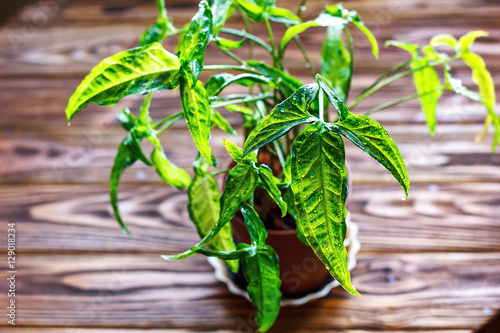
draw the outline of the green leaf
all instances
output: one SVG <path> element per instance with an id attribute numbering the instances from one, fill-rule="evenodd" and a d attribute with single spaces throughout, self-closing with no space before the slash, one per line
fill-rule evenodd
<path id="1" fill-rule="evenodd" d="M 218 34 L 223 27 L 228 15 L 232 2 L 231 0 L 210 0 L 210 6 L 212 11 L 213 21 L 213 32 L 215 35 Z"/>
<path id="2" fill-rule="evenodd" d="M 195 176 L 188 189 L 188 211 L 191 219 L 196 227 L 201 238 L 204 238 L 216 224 L 219 218 L 220 210 L 219 191 L 217 182 L 211 174 L 195 167 Z M 236 248 L 232 236 L 231 226 L 229 223 L 224 226 L 209 244 L 210 249 L 220 251 L 230 251 Z M 238 261 L 226 261 L 232 272 L 238 272 Z"/>
<path id="3" fill-rule="evenodd" d="M 260 246 L 264 246 L 267 238 L 267 232 L 264 225 L 259 216 L 252 206 L 245 203 L 240 204 L 240 209 L 244 218 L 244 220 L 252 242 L 252 245 Z"/>
<path id="4" fill-rule="evenodd" d="M 231 142 L 224 138 L 223 139 L 223 143 L 226 149 L 230 155 L 233 159 L 235 161 L 238 163 L 240 163 L 243 158 L 243 152 L 236 144 Z"/>
<path id="5" fill-rule="evenodd" d="M 234 0 L 234 2 L 238 4 L 242 10 L 246 13 L 251 20 L 255 22 L 262 22 L 266 13 L 274 6 L 275 0 L 255 0 L 257 1 L 251 0 L 250 1 L 244 0 Z"/>
<path id="6" fill-rule="evenodd" d="M 461 80 L 456 78 L 453 78 L 451 74 L 451 69 L 449 65 L 445 63 L 444 69 L 445 77 L 446 81 L 445 88 L 452 90 L 456 93 L 466 97 L 477 102 L 482 102 L 481 96 L 477 93 L 466 88 L 463 84 Z"/>
<path id="7" fill-rule="evenodd" d="M 442 95 L 442 89 L 438 74 L 434 68 L 429 66 L 429 58 L 427 55 L 426 57 L 413 60 L 410 65 L 410 66 L 413 71 L 413 79 L 415 87 L 419 96 L 420 103 L 426 120 L 426 122 L 432 135 L 434 136 L 437 122 L 436 111 L 439 99 Z"/>
<path id="8" fill-rule="evenodd" d="M 372 53 L 377 59 L 379 55 L 379 49 L 378 44 L 376 39 L 370 30 L 366 27 L 362 21 L 360 21 L 352 20 L 351 23 L 355 25 L 368 39 L 372 46 Z"/>
<path id="9" fill-rule="evenodd" d="M 333 16 L 323 11 L 315 20 L 305 22 L 297 25 L 294 25 L 287 29 L 279 45 L 278 58 L 282 57 L 284 51 L 288 45 L 289 41 L 296 35 L 302 32 L 311 27 L 319 27 L 317 26 L 326 27 L 333 27 L 339 30 L 343 29 L 347 23 L 345 19 L 338 17 Z"/>
<path id="10" fill-rule="evenodd" d="M 266 76 L 247 73 L 236 75 L 225 73 L 219 73 L 209 78 L 205 86 L 208 96 L 215 96 L 219 94 L 224 88 L 233 83 L 239 84 L 243 86 L 250 87 L 256 84 L 268 85 L 269 86 L 274 87 L 273 81 L 266 77 Z"/>
<path id="11" fill-rule="evenodd" d="M 345 204 L 347 193 L 347 172 L 345 166 L 345 157 L 343 141 L 337 134 L 329 132 L 321 121 L 305 127 L 299 134 L 292 145 L 292 184 L 297 212 L 298 223 L 302 229 L 304 235 L 311 247 L 327 268 L 332 276 L 342 285 L 344 289 L 354 295 L 360 296 L 351 284 L 349 271 L 347 267 L 347 252 L 343 243 L 346 235 L 347 229 L 345 220 L 347 215 Z"/>
<path id="12" fill-rule="evenodd" d="M 245 256 L 250 252 L 252 253 L 256 251 L 255 247 L 247 244 L 242 243 L 237 245 L 236 249 L 229 251 L 220 251 L 202 248 L 198 248 L 194 249 L 194 252 L 200 254 L 207 256 L 214 257 L 229 262 L 241 259 Z M 172 260 L 171 256 L 165 255 L 160 256 L 166 260 Z"/>
<path id="13" fill-rule="evenodd" d="M 328 81 L 332 82 L 333 88 L 341 100 L 345 102 L 347 98 L 350 86 L 352 74 L 351 67 L 351 57 L 349 52 L 346 48 L 342 36 L 342 31 L 332 27 L 328 27 L 325 40 L 322 47 L 321 58 L 321 75 L 325 77 Z"/>
<path id="14" fill-rule="evenodd" d="M 385 46 L 394 46 L 404 50 L 408 51 L 410 54 L 414 59 L 418 57 L 418 44 L 403 42 L 391 40 L 387 41 L 386 40 Z"/>
<path id="15" fill-rule="evenodd" d="M 258 248 L 255 253 L 250 253 L 243 258 L 243 273 L 248 283 L 247 290 L 252 304 L 257 311 L 256 321 L 259 332 L 266 332 L 274 323 L 278 315 L 282 296 L 280 291 L 281 281 L 279 277 L 279 273 L 278 258 L 274 250 L 270 247 L 266 245 Z"/>
<path id="16" fill-rule="evenodd" d="M 246 39 L 244 38 L 238 41 L 235 41 L 228 39 L 218 37 L 214 39 L 214 42 L 219 48 L 227 50 L 231 50 L 240 48 L 244 43 Z"/>
<path id="17" fill-rule="evenodd" d="M 317 73 L 316 80 L 319 86 L 325 93 L 329 101 L 337 112 L 340 119 L 344 119 L 348 116 L 350 112 L 345 104 L 336 93 L 333 88 L 331 84 L 323 77 Z"/>
<path id="18" fill-rule="evenodd" d="M 228 105 L 225 107 L 228 111 L 233 112 L 237 112 L 247 116 L 253 116 L 254 114 L 253 110 L 251 108 L 238 105 Z"/>
<path id="19" fill-rule="evenodd" d="M 136 118 L 131 112 L 128 108 L 124 108 L 120 113 L 118 113 L 116 117 L 124 129 L 128 132 L 135 126 L 137 120 Z"/>
<path id="20" fill-rule="evenodd" d="M 228 174 L 226 180 L 225 187 L 220 199 L 221 209 L 219 220 L 206 236 L 197 244 L 183 253 L 162 257 L 167 260 L 177 260 L 186 258 L 196 253 L 197 249 L 203 248 L 208 245 L 225 225 L 232 219 L 242 203 L 246 201 L 252 196 L 257 184 L 258 177 L 256 167 L 252 164 L 242 163 L 235 166 Z"/>
<path id="21" fill-rule="evenodd" d="M 473 44 L 476 39 L 480 37 L 484 37 L 488 36 L 488 33 L 484 31 L 471 31 L 469 32 L 465 35 L 461 37 L 458 41 L 457 47 L 460 49 L 456 51 L 459 52 L 457 51 L 465 52 L 469 51 L 470 46 Z"/>
<path id="22" fill-rule="evenodd" d="M 209 141 L 211 124 L 211 117 L 212 111 L 208 101 L 208 97 L 201 81 L 197 81 L 194 85 L 189 76 L 181 78 L 180 92 L 181 102 L 185 119 L 194 141 L 198 149 L 202 155 L 209 164 L 211 163 L 211 150 L 209 145 Z"/>
<path id="23" fill-rule="evenodd" d="M 157 138 L 152 136 L 148 136 L 148 140 L 152 142 L 155 146 L 152 152 L 151 156 L 151 160 L 157 172 L 160 177 L 164 182 L 173 186 L 179 189 L 183 189 L 187 187 L 191 183 L 191 179 L 188 173 L 184 169 L 179 168 L 169 161 L 165 154 L 160 142 Z"/>
<path id="24" fill-rule="evenodd" d="M 212 112 L 211 121 L 221 129 L 228 133 L 232 135 L 237 135 L 237 132 L 233 129 L 229 123 L 220 113 L 213 109 L 212 108 Z"/>
<path id="25" fill-rule="evenodd" d="M 100 62 L 85 78 L 72 95 L 66 108 L 66 113 L 68 121 L 80 110 L 92 103 L 109 106 L 114 105 L 123 97 L 133 94 L 144 94 L 165 89 L 173 89 L 178 85 L 180 63 L 178 58 L 167 51 L 158 43 L 153 43 L 142 47 L 133 49 L 116 54 Z"/>
<path id="26" fill-rule="evenodd" d="M 453 36 L 449 34 L 441 34 L 433 37 L 430 42 L 429 45 L 433 47 L 437 46 L 441 46 L 443 45 L 451 47 L 453 49 L 455 49 L 457 44 L 457 39 Z"/>
<path id="27" fill-rule="evenodd" d="M 496 103 L 496 99 L 494 82 L 490 73 L 487 69 L 484 60 L 478 55 L 469 51 L 463 53 L 461 58 L 464 62 L 472 71 L 472 78 L 474 82 L 479 88 L 479 94 L 482 99 L 482 103 L 487 107 L 487 115 L 485 121 L 485 128 L 482 134 L 476 139 L 480 140 L 485 134 L 490 125 L 494 124 L 494 136 L 492 146 L 492 152 L 500 142 L 500 123 L 499 118 L 494 109 Z"/>
<path id="28" fill-rule="evenodd" d="M 309 84 L 301 87 L 291 96 L 276 106 L 267 116 L 263 118 L 249 135 L 244 146 L 244 155 L 248 155 L 251 152 L 271 142 L 285 134 L 295 126 L 319 120 L 307 112 L 313 100 L 316 98 L 319 88 L 317 84 Z"/>
<path id="29" fill-rule="evenodd" d="M 190 68 L 193 81 L 196 82 L 203 68 L 205 49 L 212 38 L 212 12 L 206 1 L 201 1 L 199 5 L 199 9 L 193 18 L 187 30 L 180 43 L 180 57 L 182 65 L 189 63 Z"/>
<path id="30" fill-rule="evenodd" d="M 275 81 L 275 86 L 283 90 L 288 97 L 290 95 L 304 84 L 298 79 L 282 70 L 278 70 L 264 63 L 250 60 L 251 61 L 247 61 L 248 65 L 257 69 L 261 72 L 267 77 L 271 80 Z"/>
<path id="31" fill-rule="evenodd" d="M 121 216 L 118 205 L 118 188 L 120 179 L 122 174 L 125 170 L 127 168 L 134 164 L 138 159 L 144 162 L 146 165 L 151 166 L 151 162 L 147 159 L 142 151 L 140 144 L 141 139 L 135 136 L 133 129 L 120 145 L 114 161 L 111 173 L 109 187 L 110 185 L 110 201 L 116 218 L 123 230 L 130 236 L 131 234 L 127 228 Z"/>
<path id="32" fill-rule="evenodd" d="M 282 198 L 281 193 L 273 177 L 272 170 L 267 166 L 262 163 L 259 167 L 259 178 L 263 187 L 269 194 L 278 205 L 282 212 L 282 217 L 286 216 L 287 210 L 287 205 Z"/>
<path id="33" fill-rule="evenodd" d="M 364 115 L 357 115 L 350 113 L 347 117 L 335 124 L 328 125 L 332 130 L 341 134 L 371 156 L 386 168 L 400 184 L 403 188 L 407 197 L 410 184 L 406 166 L 403 158 L 395 143 L 384 128 L 376 121 Z"/>
<path id="34" fill-rule="evenodd" d="M 271 7 L 267 13 L 267 16 L 271 21 L 280 23 L 293 25 L 294 24 L 298 24 L 302 22 L 300 18 L 289 10 L 285 8 L 275 7 Z"/>
<path id="35" fill-rule="evenodd" d="M 141 37 L 139 41 L 139 45 L 142 46 L 155 42 L 162 43 L 164 39 L 168 37 L 177 33 L 177 29 L 173 25 L 170 19 L 167 15 L 167 12 L 165 8 L 164 0 L 157 0 L 157 4 L 159 16 L 155 24 L 148 28 L 144 34 Z"/>

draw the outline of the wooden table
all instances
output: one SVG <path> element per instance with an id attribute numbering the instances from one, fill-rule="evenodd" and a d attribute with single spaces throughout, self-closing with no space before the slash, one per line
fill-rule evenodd
<path id="1" fill-rule="evenodd" d="M 225 286 L 216 280 L 205 258 L 200 256 L 177 262 L 164 262 L 158 255 L 182 251 L 196 242 L 198 236 L 186 217 L 186 194 L 161 185 L 153 171 L 138 163 L 124 174 L 120 205 L 134 235 L 131 239 L 122 233 L 114 220 L 108 202 L 107 180 L 115 151 L 124 134 L 114 116 L 124 105 L 136 110 L 142 98 L 128 97 L 119 106 L 107 108 L 91 106 L 75 118 L 70 128 L 65 125 L 64 110 L 68 98 L 83 76 L 105 56 L 135 46 L 140 33 L 156 19 L 155 6 L 151 0 L 58 1 L 34 3 L 0 29 L 0 214 L 2 263 L 6 262 L 7 222 L 17 224 L 17 319 L 15 332 L 82 332 L 127 333 L 144 332 L 253 332 L 252 309 L 247 301 L 228 292 Z M 352 272 L 354 283 L 364 298 L 356 298 L 337 288 L 325 298 L 300 307 L 283 309 L 271 332 L 364 332 L 385 331 L 462 333 L 478 328 L 500 309 L 500 154 L 489 154 L 491 135 L 476 145 L 473 138 L 481 131 L 484 109 L 448 93 L 441 104 L 438 134 L 431 138 L 425 127 L 417 102 L 409 102 L 374 116 L 384 124 L 401 149 L 408 165 L 412 186 L 408 201 L 401 201 L 402 191 L 385 170 L 351 144 L 347 152 L 353 171 L 352 219 L 359 224 L 362 246 L 357 267 Z M 357 9 L 380 40 L 397 39 L 423 43 L 435 34 L 447 32 L 459 36 L 472 29 L 485 29 L 491 36 L 479 40 L 473 49 L 484 56 L 496 82 L 500 84 L 500 7 L 497 1 L 433 0 L 402 1 L 362 0 L 346 2 L 345 7 Z M 374 77 L 408 55 L 393 48 L 382 49 L 379 62 L 373 59 L 362 37 L 358 36 L 361 51 L 356 60 L 355 92 L 367 86 Z M 162 139 L 168 155 L 187 170 L 195 152 L 184 128 L 179 124 Z M 412 94 L 411 81 L 387 89 L 362 105 L 361 112 L 393 97 Z M 152 116 L 176 112 L 181 107 L 175 94 L 161 92 L 153 102 Z M 195 11 L 194 1 L 166 1 L 176 26 L 181 26 Z M 2 316 L 0 332 L 12 330 L 6 321 L 6 267 L 2 264 L 0 304 Z M 292 47 L 286 61 L 308 82 L 307 70 L 295 64 L 301 55 Z M 308 48 L 313 52 L 320 50 L 321 33 L 317 30 L 307 33 Z M 215 154 L 221 161 L 227 157 L 220 141 L 224 134 L 216 131 L 212 138 Z M 322 3 L 318 0 L 309 2 L 305 18 L 315 17 Z M 460 65 L 455 75 L 467 79 L 468 71 Z M 231 115 L 231 123 L 238 127 L 240 119 Z M 208 57 L 207 63 L 214 63 L 218 55 Z M 164 45 L 173 51 L 173 41 Z"/>

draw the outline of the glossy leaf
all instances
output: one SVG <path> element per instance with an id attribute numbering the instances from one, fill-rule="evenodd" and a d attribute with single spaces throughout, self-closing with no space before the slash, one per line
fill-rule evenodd
<path id="1" fill-rule="evenodd" d="M 305 127 L 299 134 L 292 145 L 292 184 L 297 212 L 298 223 L 302 229 L 304 235 L 311 247 L 327 268 L 333 277 L 349 292 L 354 295 L 360 295 L 351 284 L 349 271 L 347 267 L 347 252 L 343 243 L 346 235 L 347 229 L 345 220 L 347 215 L 345 204 L 347 193 L 347 172 L 345 166 L 345 159 L 343 142 L 339 135 L 329 132 L 321 121 Z"/>
<path id="2" fill-rule="evenodd" d="M 219 38 L 214 39 L 214 43 L 220 48 L 222 49 L 229 50 L 237 49 L 243 46 L 244 43 L 246 39 L 244 38 L 238 41 L 236 41 L 228 39 L 217 37 Z"/>
<path id="3" fill-rule="evenodd" d="M 203 64 L 206 47 L 212 38 L 212 12 L 206 1 L 200 1 L 198 11 L 194 16 L 187 30 L 180 43 L 180 59 L 183 64 L 188 63 L 191 69 L 191 73 L 193 82 L 196 82 L 203 68 Z M 188 71 L 184 72 L 187 76 Z"/>
<path id="4" fill-rule="evenodd" d="M 266 332 L 274 323 L 278 315 L 282 296 L 280 291 L 281 281 L 279 277 L 279 273 L 278 258 L 274 250 L 270 247 L 266 245 L 259 247 L 255 253 L 250 253 L 243 258 L 243 271 L 245 278 L 248 282 L 247 291 L 253 306 L 258 311 L 255 319 L 260 332 Z"/>
<path id="5" fill-rule="evenodd" d="M 208 79 L 206 85 L 205 85 L 208 96 L 215 96 L 219 94 L 223 89 L 233 83 L 239 84 L 243 86 L 250 87 L 256 84 L 268 85 L 274 87 L 273 81 L 266 77 L 266 76 L 247 73 L 236 75 L 225 73 L 221 73 L 213 76 Z"/>
<path id="6" fill-rule="evenodd" d="M 211 124 L 211 117 L 212 111 L 208 101 L 208 97 L 201 81 L 197 81 L 194 85 L 189 76 L 181 78 L 180 94 L 183 111 L 189 130 L 198 149 L 202 155 L 209 164 L 211 163 L 211 149 L 209 145 L 209 140 Z"/>
<path id="7" fill-rule="evenodd" d="M 123 97 L 133 94 L 144 94 L 165 89 L 174 89 L 179 83 L 179 73 L 180 63 L 178 58 L 164 49 L 160 44 L 154 43 L 146 46 L 118 53 L 100 62 L 85 78 L 72 95 L 66 108 L 66 114 L 68 121 L 80 110 L 92 103 L 109 106 L 114 105 Z"/>
<path id="8" fill-rule="evenodd" d="M 275 7 L 273 7 L 269 9 L 267 13 L 267 17 L 272 21 L 290 25 L 297 24 L 301 23 L 302 22 L 300 18 L 289 10 L 285 8 Z"/>
<path id="9" fill-rule="evenodd" d="M 213 33 L 218 34 L 223 27 L 228 15 L 232 2 L 231 0 L 210 0 L 209 2 L 212 11 L 213 23 Z"/>
<path id="10" fill-rule="evenodd" d="M 136 118 L 131 112 L 128 108 L 124 108 L 120 113 L 118 113 L 116 117 L 124 129 L 128 132 L 134 127 L 136 122 Z"/>
<path id="11" fill-rule="evenodd" d="M 275 81 L 275 86 L 283 90 L 288 96 L 290 95 L 303 85 L 303 83 L 295 77 L 281 70 L 278 70 L 262 62 L 252 61 L 247 61 L 248 65 L 257 69 L 270 79 Z"/>
<path id="12" fill-rule="evenodd" d="M 352 75 L 351 64 L 351 57 L 349 52 L 346 48 L 342 36 L 342 30 L 339 30 L 333 27 L 328 27 L 324 43 L 323 43 L 321 55 L 321 75 L 327 79 L 332 85 L 334 90 L 342 101 L 346 101 L 348 94 Z"/>
<path id="13" fill-rule="evenodd" d="M 323 77 L 317 73 L 316 80 L 318 84 L 326 95 L 328 100 L 332 105 L 336 111 L 340 119 L 344 119 L 348 116 L 350 112 L 345 104 L 336 93 L 334 89 L 330 83 Z"/>
<path id="14" fill-rule="evenodd" d="M 352 114 L 335 124 L 330 125 L 333 131 L 340 133 L 356 145 L 371 156 L 386 168 L 400 184 L 403 188 L 407 197 L 409 186 L 409 179 L 406 166 L 403 158 L 395 143 L 384 128 L 378 122 L 373 119 L 363 115 Z"/>
<path id="15" fill-rule="evenodd" d="M 188 173 L 184 169 L 179 168 L 169 161 L 165 154 L 160 142 L 157 138 L 153 137 L 148 137 L 148 139 L 156 145 L 152 152 L 151 156 L 151 160 L 157 172 L 160 177 L 164 182 L 177 188 L 178 189 L 183 189 L 187 187 L 191 183 L 191 179 Z"/>
<path id="16" fill-rule="evenodd" d="M 219 191 L 217 182 L 212 175 L 201 168 L 197 167 L 195 170 L 195 176 L 188 189 L 188 209 L 189 215 L 195 226 L 201 238 L 204 238 L 216 224 L 219 218 L 220 210 Z M 229 223 L 224 226 L 209 244 L 210 249 L 220 251 L 230 251 L 236 248 L 232 236 L 231 226 Z M 238 272 L 238 261 L 226 261 L 232 272 Z"/>
<path id="17" fill-rule="evenodd" d="M 323 11 L 316 19 L 292 26 L 287 29 L 281 41 L 279 47 L 278 56 L 280 59 L 289 42 L 294 36 L 302 32 L 311 27 L 319 27 L 317 26 L 326 27 L 332 27 L 341 30 L 344 28 L 347 23 L 345 19 L 338 17 L 333 16 Z"/>
<path id="18" fill-rule="evenodd" d="M 267 166 L 262 163 L 259 167 L 259 178 L 264 189 L 268 192 L 270 196 L 278 205 L 282 212 L 282 217 L 286 216 L 287 210 L 287 205 L 284 201 L 281 195 L 281 192 L 278 187 L 273 177 L 272 170 Z"/>
<path id="19" fill-rule="evenodd" d="M 236 144 L 231 142 L 224 138 L 223 139 L 223 143 L 226 149 L 235 162 L 240 163 L 243 158 L 243 152 Z"/>
<path id="20" fill-rule="evenodd" d="M 271 142 L 285 134 L 294 127 L 298 125 L 319 120 L 307 112 L 312 102 L 316 98 L 319 88 L 317 84 L 309 84 L 301 87 L 290 97 L 276 106 L 268 115 L 261 120 L 249 135 L 244 146 L 244 156 L 255 150 Z"/>
<path id="21" fill-rule="evenodd" d="M 259 216 L 252 206 L 245 203 L 240 204 L 240 210 L 244 218 L 245 223 L 251 239 L 252 245 L 260 246 L 264 246 L 267 238 L 267 232 L 264 225 Z"/>
<path id="22" fill-rule="evenodd" d="M 238 4 L 242 10 L 246 13 L 251 20 L 255 22 L 262 22 L 266 13 L 274 6 L 276 0 L 234 0 L 234 2 Z"/>
<path id="23" fill-rule="evenodd" d="M 211 121 L 221 129 L 228 133 L 232 135 L 237 135 L 237 132 L 233 129 L 229 123 L 220 113 L 213 109 L 212 110 Z"/>

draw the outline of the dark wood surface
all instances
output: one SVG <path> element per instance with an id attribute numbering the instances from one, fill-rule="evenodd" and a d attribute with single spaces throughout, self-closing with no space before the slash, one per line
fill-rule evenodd
<path id="1" fill-rule="evenodd" d="M 6 249 L 6 222 L 16 222 L 18 249 L 18 318 L 16 328 L 9 327 L 4 317 L 0 322 L 0 332 L 68 332 L 97 333 L 176 332 L 253 332 L 252 309 L 247 301 L 230 293 L 215 277 L 205 258 L 196 256 L 179 262 L 164 262 L 158 255 L 185 251 L 198 237 L 187 216 L 185 193 L 163 186 L 152 170 L 137 164 L 125 173 L 120 195 L 124 217 L 135 236 L 129 239 L 116 225 L 109 205 L 107 180 L 115 151 L 124 134 L 114 116 L 124 106 L 136 109 L 143 99 L 130 96 L 115 107 L 90 106 L 75 118 L 70 128 L 65 125 L 64 110 L 68 98 L 88 71 L 104 57 L 136 45 L 139 34 L 156 19 L 153 1 L 125 0 L 75 0 L 47 9 L 39 3 L 25 8 L 0 29 L 0 248 Z M 362 247 L 356 268 L 352 271 L 353 281 L 364 298 L 352 297 L 338 288 L 322 299 L 297 308 L 284 308 L 271 332 L 432 332 L 464 333 L 479 328 L 500 309 L 500 154 L 489 154 L 491 135 L 478 144 L 473 141 L 482 128 L 483 109 L 459 97 L 446 94 L 440 107 L 438 135 L 431 137 L 426 130 L 418 103 L 410 102 L 375 115 L 399 145 L 408 165 L 412 186 L 409 199 L 401 202 L 402 191 L 383 168 L 351 144 L 346 147 L 354 182 L 350 207 L 353 220 L 359 224 Z M 447 32 L 459 36 L 471 29 L 487 30 L 490 37 L 479 39 L 473 50 L 483 55 L 498 87 L 500 83 L 500 5 L 499 1 L 431 0 L 408 1 L 361 0 L 344 2 L 345 7 L 357 10 L 380 40 L 399 39 L 423 44 L 435 34 Z M 380 61 L 374 60 L 360 35 L 353 92 L 367 86 L 376 76 L 407 56 L 394 48 L 381 49 Z M 175 125 L 162 139 L 168 156 L 187 170 L 196 151 L 183 125 Z M 360 105 L 359 113 L 392 98 L 413 93 L 409 80 L 384 90 Z M 152 113 L 155 118 L 181 110 L 176 93 L 161 93 L 153 100 Z M 182 24 L 196 11 L 195 1 L 166 1 L 177 27 Z M 286 58 L 293 72 L 310 81 L 296 48 L 291 47 Z M 320 50 L 321 32 L 311 29 L 304 37 L 312 54 Z M 219 161 L 228 158 L 220 140 L 226 134 L 215 131 L 211 140 Z M 304 18 L 314 17 L 323 5 L 322 0 L 309 1 Z M 470 84 L 467 69 L 459 65 L 456 74 Z M 215 63 L 221 55 L 214 52 L 207 57 L 207 63 Z M 8 301 L 2 281 L 0 308 Z M 231 124 L 238 128 L 241 119 L 228 113 Z M 0 279 L 5 282 L 6 270 L 2 263 Z M 174 49 L 174 42 L 167 41 L 166 48 Z M 295 7 L 299 1 L 285 2 Z M 39 13 L 45 8 L 46 20 Z"/>

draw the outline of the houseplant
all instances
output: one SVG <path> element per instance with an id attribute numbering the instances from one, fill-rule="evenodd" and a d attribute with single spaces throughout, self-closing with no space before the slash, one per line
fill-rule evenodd
<path id="1" fill-rule="evenodd" d="M 367 112 L 369 114 L 415 98 L 419 99 L 430 131 L 435 132 L 437 103 L 445 88 L 484 104 L 487 110 L 485 129 L 494 124 L 495 132 L 492 148 L 497 145 L 500 137 L 499 120 L 493 109 L 495 102 L 494 86 L 481 58 L 470 50 L 470 44 L 484 32 L 471 32 L 458 40 L 448 35 L 435 36 L 425 47 L 401 42 L 388 42 L 410 52 L 411 59 L 401 63 L 382 75 L 347 106 L 353 67 L 354 48 L 350 28 L 359 29 L 371 42 L 373 55 L 378 57 L 378 44 L 355 11 L 347 11 L 340 5 L 328 6 L 316 19 L 304 22 L 300 18 L 302 5 L 295 14 L 287 9 L 276 7 L 273 0 L 224 0 L 202 1 L 189 26 L 177 30 L 168 16 L 163 1 L 158 0 L 159 19 L 140 38 L 139 47 L 113 55 L 97 65 L 83 81 L 70 99 L 66 111 L 68 120 L 89 104 L 114 105 L 123 97 L 133 94 L 148 94 L 136 117 L 127 108 L 117 116 L 128 134 L 119 147 L 111 173 L 110 186 L 111 203 L 117 219 L 125 231 L 129 233 L 118 209 L 118 184 L 123 171 L 138 160 L 155 169 L 162 180 L 179 189 L 187 189 L 189 214 L 202 240 L 187 251 L 164 259 L 180 259 L 198 253 L 223 259 L 233 272 L 241 266 L 248 284 L 247 290 L 257 313 L 256 321 L 261 332 L 271 327 L 278 313 L 281 299 L 277 256 L 266 242 L 270 208 L 275 205 L 292 225 L 296 224 L 297 235 L 312 248 L 336 280 L 350 293 L 359 295 L 350 282 L 345 250 L 347 177 L 342 136 L 350 140 L 389 170 L 408 195 L 409 181 L 404 161 L 396 145 L 382 126 L 372 118 L 350 112 L 361 101 L 382 88 L 408 75 L 413 76 L 417 94 L 399 98 Z M 304 84 L 284 68 L 283 57 L 290 42 L 295 41 L 304 55 L 305 63 L 314 69 L 299 34 L 308 28 L 327 28 L 322 52 L 320 74 L 314 76 L 313 83 Z M 234 135 L 231 125 L 217 110 L 223 107 L 242 114 L 245 142 L 242 150 L 226 139 L 223 143 L 236 163 L 228 172 L 224 188 L 221 195 L 211 167 L 217 166 L 209 142 L 211 127 L 216 126 Z M 183 118 L 200 153 L 193 162 L 194 177 L 174 165 L 166 156 L 158 135 Z M 149 115 L 149 106 L 154 92 L 179 87 L 182 110 L 155 122 Z M 473 81 L 479 86 L 479 93 L 468 90 L 458 79 L 451 77 L 451 63 L 460 60 L 471 68 Z M 240 211 L 251 238 L 250 244 L 234 244 L 229 221 Z M 208 43 L 213 44 L 237 64 L 202 65 Z M 269 54 L 270 62 L 253 59 L 252 51 L 246 60 L 233 51 L 249 44 L 251 49 L 259 47 Z M 160 42 L 176 35 L 180 38 L 175 54 L 164 49 Z M 267 42 L 251 33 L 252 24 L 264 24 L 268 33 Z M 235 15 L 245 21 L 245 31 L 223 27 Z M 224 89 L 230 85 L 249 87 L 246 93 L 224 94 Z M 278 43 L 272 24 L 285 24 L 286 31 Z M 141 147 L 144 138 L 155 146 L 149 158 Z M 435 46 L 451 46 L 451 53 L 438 52 Z M 203 83 L 200 79 L 201 72 L 214 73 Z M 443 69 L 444 84 L 437 73 L 436 68 Z"/>

